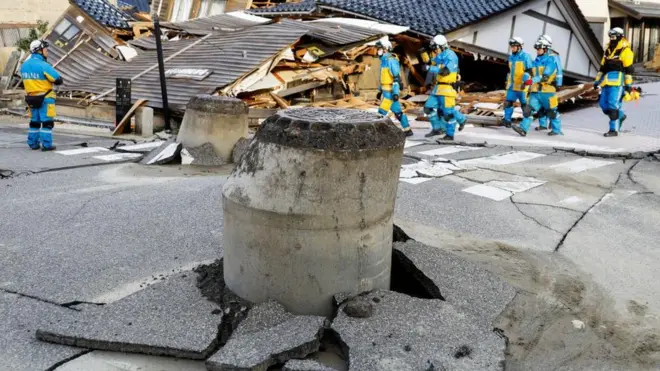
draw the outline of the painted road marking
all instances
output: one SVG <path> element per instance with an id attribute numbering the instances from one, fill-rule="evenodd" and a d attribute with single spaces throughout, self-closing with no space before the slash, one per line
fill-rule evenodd
<path id="1" fill-rule="evenodd" d="M 107 148 L 101 147 L 88 147 L 86 148 L 82 148 L 69 150 L 55 151 L 55 153 L 68 156 L 73 155 L 78 155 L 83 154 L 100 152 L 109 151 Z"/>
<path id="2" fill-rule="evenodd" d="M 432 178 L 428 178 L 418 177 L 416 178 L 400 179 L 400 181 L 412 184 L 419 184 L 428 181 L 432 180 Z"/>
<path id="3" fill-rule="evenodd" d="M 95 156 L 92 158 L 96 159 L 109 162 L 116 161 L 132 159 L 137 158 L 142 156 L 142 154 L 132 153 L 115 153 L 115 154 L 100 156 Z"/>
<path id="4" fill-rule="evenodd" d="M 576 160 L 566 162 L 551 166 L 554 169 L 558 172 L 575 174 L 584 171 L 598 168 L 610 165 L 616 162 L 599 160 L 585 158 L 581 158 Z"/>
<path id="5" fill-rule="evenodd" d="M 478 148 L 463 146 L 447 146 L 436 149 L 420 152 L 418 153 L 427 156 L 437 156 L 444 155 L 461 152 L 465 151 L 469 151 L 478 150 L 482 148 Z"/>
<path id="6" fill-rule="evenodd" d="M 514 194 L 513 193 L 505 190 L 484 184 L 480 184 L 461 190 L 464 192 L 498 201 L 501 201 L 510 197 Z"/>
<path id="7" fill-rule="evenodd" d="M 545 156 L 546 155 L 531 152 L 517 151 L 486 157 L 484 157 L 467 160 L 459 161 L 458 164 L 463 167 L 476 167 L 483 166 L 508 165 L 522 162 Z"/>
<path id="8" fill-rule="evenodd" d="M 158 141 L 154 142 L 142 143 L 140 144 L 123 146 L 117 148 L 125 151 L 139 151 L 149 149 L 153 149 L 161 146 L 164 142 L 162 141 Z"/>
<path id="9" fill-rule="evenodd" d="M 420 142 L 416 141 L 406 140 L 404 147 L 405 148 L 409 148 L 417 146 L 424 144 L 425 144 L 424 142 Z"/>
<path id="10" fill-rule="evenodd" d="M 545 181 L 537 180 L 531 180 L 529 181 L 493 181 L 486 183 L 487 185 L 501 189 L 506 190 L 515 194 L 516 193 L 524 192 L 542 185 L 546 183 Z"/>

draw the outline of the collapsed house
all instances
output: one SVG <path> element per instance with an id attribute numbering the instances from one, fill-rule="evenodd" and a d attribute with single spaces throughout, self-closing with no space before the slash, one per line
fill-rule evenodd
<path id="1" fill-rule="evenodd" d="M 497 123 L 504 101 L 503 84 L 507 69 L 508 37 L 519 34 L 529 38 L 525 48 L 532 52 L 529 36 L 546 32 L 555 38 L 554 48 L 562 57 L 565 79 L 572 83 L 593 80 L 602 52 L 595 36 L 573 0 L 498 0 L 486 7 L 477 7 L 477 0 L 439 1 L 433 8 L 420 1 L 410 4 L 398 1 L 384 3 L 373 0 L 359 2 L 338 0 L 304 1 L 296 3 L 279 3 L 269 7 L 252 9 L 249 14 L 241 11 L 225 13 L 181 22 L 162 22 L 164 60 L 169 109 L 180 118 L 190 98 L 201 93 L 238 97 L 248 103 L 253 124 L 291 105 L 370 109 L 375 111 L 379 74 L 379 61 L 373 46 L 380 37 L 389 36 L 393 41 L 403 69 L 402 81 L 407 93 L 401 101 L 407 113 L 416 114 L 426 99 L 423 73 L 420 65 L 419 50 L 435 33 L 444 32 L 461 59 L 461 73 L 464 83 L 459 101 L 463 112 L 479 117 L 477 121 L 486 124 Z M 148 16 L 139 0 L 119 1 L 122 9 L 132 11 L 132 16 L 102 0 L 71 0 L 71 5 L 47 37 L 51 44 L 50 59 L 63 75 L 66 83 L 58 90 L 59 120 L 113 127 L 122 118 L 115 115 L 117 79 L 131 80 L 130 102 L 149 107 L 155 111 L 154 125 L 157 131 L 162 126 L 161 113 L 163 108 L 153 23 L 141 20 Z M 565 88 L 559 95 L 560 103 L 588 97 L 589 85 L 580 84 Z"/>

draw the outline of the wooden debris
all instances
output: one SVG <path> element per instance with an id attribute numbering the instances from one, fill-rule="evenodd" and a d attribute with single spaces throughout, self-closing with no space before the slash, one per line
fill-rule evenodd
<path id="1" fill-rule="evenodd" d="M 129 110 L 119 123 L 114 130 L 112 134 L 114 136 L 123 133 L 125 125 L 130 122 L 130 118 L 134 115 L 136 110 L 147 102 L 147 100 L 143 99 L 138 99 L 131 107 Z"/>

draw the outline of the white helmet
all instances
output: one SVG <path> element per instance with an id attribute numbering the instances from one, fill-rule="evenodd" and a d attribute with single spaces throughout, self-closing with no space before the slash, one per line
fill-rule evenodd
<path id="1" fill-rule="evenodd" d="M 31 42 L 29 47 L 32 54 L 35 54 L 41 51 L 49 46 L 48 42 L 41 40 L 35 40 Z"/>
<path id="2" fill-rule="evenodd" d="M 536 41 L 543 40 L 541 39 L 545 40 L 548 46 L 551 47 L 553 42 L 551 37 L 549 35 L 545 34 L 542 35 L 538 37 L 540 38 Z"/>
<path id="3" fill-rule="evenodd" d="M 512 46 L 518 46 L 522 47 L 524 44 L 524 42 L 522 38 L 517 36 L 512 38 L 509 41 L 509 45 Z"/>
<path id="4" fill-rule="evenodd" d="M 385 36 L 376 42 L 376 46 L 377 48 L 381 48 L 386 50 L 391 51 L 393 48 L 392 44 L 387 36 Z"/>
<path id="5" fill-rule="evenodd" d="M 622 28 L 616 27 L 615 27 L 608 32 L 608 34 L 611 38 L 613 37 L 620 38 L 624 36 L 624 31 Z"/>
<path id="6" fill-rule="evenodd" d="M 446 48 L 448 47 L 448 43 L 446 37 L 442 35 L 437 35 L 432 39 L 431 44 L 431 46 L 437 46 L 441 48 Z"/>

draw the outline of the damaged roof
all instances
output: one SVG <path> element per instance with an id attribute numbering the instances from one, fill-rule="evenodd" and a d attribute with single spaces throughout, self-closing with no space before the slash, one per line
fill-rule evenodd
<path id="1" fill-rule="evenodd" d="M 75 5 L 76 5 L 101 25 L 108 27 L 120 29 L 130 29 L 128 22 L 133 20 L 119 9 L 105 0 L 69 0 Z"/>
<path id="2" fill-rule="evenodd" d="M 613 8 L 619 10 L 628 15 L 638 19 L 645 18 L 660 18 L 660 4 L 647 1 L 635 1 L 613 0 L 609 0 L 608 5 Z"/>
<path id="3" fill-rule="evenodd" d="M 167 79 L 168 101 L 173 108 L 183 108 L 192 96 L 202 93 L 211 93 L 230 84 L 253 71 L 299 40 L 308 31 L 283 25 L 274 24 L 254 27 L 245 30 L 230 32 L 213 32 L 205 38 L 179 40 L 166 42 L 177 47 L 164 49 L 165 69 L 208 69 L 212 71 L 211 75 L 200 81 L 185 79 Z M 162 102 L 156 54 L 154 50 L 141 51 L 139 55 L 129 62 L 117 61 L 101 54 L 88 44 L 84 44 L 60 63 L 57 70 L 63 74 L 65 83 L 58 91 L 79 91 L 96 94 L 102 94 L 114 88 L 116 84 L 116 78 L 134 78 L 132 85 L 132 99 L 148 99 L 148 105 L 155 108 L 162 108 Z M 61 59 L 67 53 L 53 46 L 50 51 L 55 62 Z M 105 96 L 106 100 L 114 101 L 114 92 Z"/>
<path id="4" fill-rule="evenodd" d="M 117 3 L 120 9 L 127 8 L 133 8 L 138 12 L 149 13 L 150 11 L 149 1 L 147 0 L 118 0 Z"/>
<path id="5" fill-rule="evenodd" d="M 531 0 L 381 0 L 306 0 L 299 3 L 286 3 L 270 8 L 263 8 L 251 10 L 254 14 L 270 15 L 283 14 L 310 13 L 319 8 L 357 14 L 361 16 L 408 27 L 413 31 L 430 36 L 439 33 L 446 33 L 476 22 L 488 17 L 498 14 Z"/>

